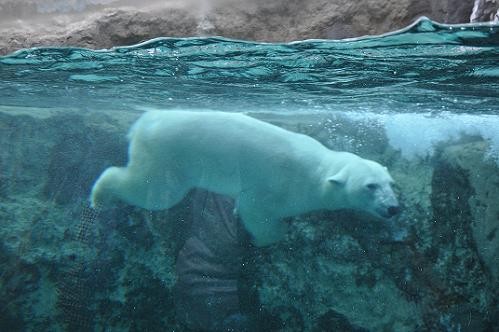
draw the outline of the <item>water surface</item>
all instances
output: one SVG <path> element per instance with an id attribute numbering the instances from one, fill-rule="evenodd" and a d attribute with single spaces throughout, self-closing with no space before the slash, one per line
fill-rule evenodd
<path id="1" fill-rule="evenodd" d="M 406 29 L 387 35 L 335 41 L 325 40 L 310 40 L 284 44 L 259 43 L 218 38 L 159 38 L 134 46 L 98 51 L 74 48 L 43 48 L 22 50 L 0 58 L 0 105 L 50 107 L 56 103 L 86 109 L 122 110 L 137 107 L 171 108 L 180 107 L 220 109 L 230 111 L 266 110 L 270 109 L 286 111 L 305 110 L 337 111 L 348 110 L 366 110 L 376 112 L 400 112 L 449 111 L 454 113 L 495 114 L 497 110 L 499 85 L 499 28 L 488 24 L 455 26 L 443 25 L 423 19 Z"/>

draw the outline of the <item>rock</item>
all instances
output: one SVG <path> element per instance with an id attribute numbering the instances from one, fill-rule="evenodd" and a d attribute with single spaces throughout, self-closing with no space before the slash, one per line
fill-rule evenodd
<path id="1" fill-rule="evenodd" d="M 327 312 L 318 319 L 318 323 L 314 331 L 320 332 L 323 331 L 330 331 L 330 330 L 334 331 L 357 332 L 368 332 L 368 330 L 352 325 L 344 315 L 338 313 L 333 310 L 330 310 Z"/>
<path id="2" fill-rule="evenodd" d="M 475 22 L 484 22 L 491 21 L 496 23 L 499 22 L 499 1 L 495 0 L 475 0 L 473 10 L 470 18 L 470 22 L 474 23 Z"/>
<path id="3" fill-rule="evenodd" d="M 424 253 L 426 264 L 422 262 L 420 280 L 426 284 L 423 288 L 430 292 L 425 296 L 429 306 L 434 308 L 434 312 L 428 315 L 427 324 L 433 325 L 432 329 L 443 328 L 452 329 L 467 326 L 466 331 L 482 331 L 493 330 L 499 316 L 497 303 L 499 283 L 491 271 L 497 271 L 497 253 L 498 242 L 494 235 L 494 229 L 497 225 L 497 192 L 499 188 L 497 163 L 486 159 L 487 143 L 479 139 L 473 142 L 455 143 L 442 148 L 434 161 L 431 199 L 432 205 L 431 234 L 431 245 Z M 468 313 L 468 319 L 464 318 L 463 311 Z"/>
<path id="4" fill-rule="evenodd" d="M 317 212 L 290 220 L 290 231 L 285 241 L 269 248 L 256 250 L 243 259 L 244 273 L 241 307 L 257 307 L 264 320 L 264 331 L 319 331 L 330 325 L 346 331 L 493 331 L 498 325 L 498 219 L 499 172 L 496 162 L 488 158 L 487 142 L 475 136 L 458 142 L 440 142 L 434 156 L 408 160 L 391 148 L 382 128 L 367 119 L 357 121 L 337 114 L 282 115 L 257 113 L 261 118 L 293 130 L 298 130 L 319 139 L 327 145 L 358 153 L 386 164 L 395 178 L 404 210 L 395 223 L 406 227 L 406 236 L 391 237 L 392 224 L 347 212 Z M 123 205 L 96 214 L 85 207 L 92 181 L 107 165 L 123 163 L 126 158 L 125 134 L 138 113 L 110 112 L 3 107 L 0 111 L 0 142 L 5 148 L 0 151 L 0 282 L 0 326 L 13 331 L 112 329 L 117 330 L 182 330 L 174 313 L 175 258 L 185 241 L 185 231 L 191 205 L 190 198 L 169 211 L 149 212 Z"/>
<path id="5" fill-rule="evenodd" d="M 487 156 L 488 147 L 486 142 L 480 141 L 481 142 L 470 143 L 448 147 L 443 153 L 442 156 L 454 171 L 464 175 L 473 191 L 469 197 L 468 203 L 471 215 L 471 229 L 476 248 L 483 262 L 492 275 L 495 281 L 499 284 L 499 206 L 497 203 L 497 197 L 499 197 L 499 168 L 496 162 Z"/>
<path id="6" fill-rule="evenodd" d="M 399 1 L 372 0 L 361 2 L 353 2 L 346 0 L 327 1 L 323 0 L 299 1 L 278 0 L 272 1 L 257 0 L 249 1 L 238 0 L 186 1 L 144 1 L 138 6 L 124 0 L 116 1 L 73 1 L 67 2 L 51 0 L 37 1 L 23 1 L 7 0 L 0 3 L 0 54 L 5 54 L 21 48 L 37 46 L 75 46 L 99 49 L 122 45 L 129 45 L 157 37 L 178 37 L 216 35 L 232 38 L 274 42 L 280 42 L 316 38 L 331 38 L 336 39 L 371 34 L 378 34 L 405 27 L 422 14 L 442 23 L 465 23 L 469 21 L 473 5 L 472 1 L 446 0 L 437 2 L 431 1 L 404 0 Z"/>
<path id="7" fill-rule="evenodd" d="M 0 167 L 2 171 L 0 210 L 0 267 L 2 271 L 0 293 L 0 327 L 11 331 L 28 330 L 87 330 L 92 326 L 130 330 L 151 330 L 150 325 L 159 322 L 165 326 L 175 326 L 171 292 L 174 281 L 174 262 L 181 238 L 177 232 L 165 232 L 164 227 L 171 230 L 181 228 L 177 223 L 182 223 L 183 205 L 166 213 L 150 213 L 122 208 L 106 211 L 97 215 L 86 208 L 89 187 L 108 162 L 119 162 L 126 157 L 126 145 L 122 139 L 135 116 L 120 114 L 108 115 L 73 112 L 69 109 L 49 111 L 31 109 L 25 110 L 4 107 L 0 112 L 0 142 L 12 148 L 0 150 Z M 103 163 L 96 167 L 90 165 L 98 154 Z M 104 139 L 99 143 L 87 139 L 91 136 Z M 125 321 L 119 317 L 124 314 L 131 318 Z M 169 234 L 158 240 L 159 234 Z M 103 143 L 104 149 L 95 148 Z M 85 137 L 84 132 L 93 134 Z"/>
<path id="8" fill-rule="evenodd" d="M 357 219 L 348 214 L 328 214 L 320 218 L 303 221 L 293 220 L 289 239 L 275 247 L 260 262 L 259 288 L 260 300 L 264 309 L 281 318 L 283 331 L 313 331 L 329 320 L 332 312 L 338 313 L 342 318 L 341 322 L 342 330 L 347 331 L 367 330 L 372 331 L 416 331 L 422 324 L 422 313 L 420 308 L 403 293 L 396 281 L 397 276 L 386 266 L 396 257 L 388 254 L 392 244 L 381 245 L 377 237 L 380 232 L 372 229 L 365 223 L 374 222 L 364 219 Z M 373 236 L 370 240 L 364 238 L 366 225 Z M 293 320 L 289 319 L 289 312 L 295 312 Z M 352 222 L 357 226 L 352 229 Z M 300 325 L 304 327 L 296 329 Z"/>

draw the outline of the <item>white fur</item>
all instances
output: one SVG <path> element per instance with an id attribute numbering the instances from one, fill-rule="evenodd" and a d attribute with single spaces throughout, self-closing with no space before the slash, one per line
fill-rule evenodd
<path id="1" fill-rule="evenodd" d="M 132 127 L 129 134 L 129 161 L 127 167 L 111 167 L 105 170 L 93 186 L 91 200 L 92 206 L 105 205 L 116 199 L 150 210 L 167 209 L 179 202 L 194 186 L 235 198 L 237 203 L 237 211 L 247 229 L 253 236 L 255 245 L 268 245 L 284 237 L 285 227 L 282 218 L 320 209 L 336 209 L 349 208 L 363 210 L 379 216 L 387 216 L 386 209 L 398 203 L 390 187 L 392 180 L 386 169 L 377 163 L 363 159 L 351 153 L 331 151 L 312 138 L 298 133 L 294 133 L 239 113 L 210 112 L 152 111 L 144 114 Z M 366 184 L 376 184 L 376 190 L 366 188 Z"/>

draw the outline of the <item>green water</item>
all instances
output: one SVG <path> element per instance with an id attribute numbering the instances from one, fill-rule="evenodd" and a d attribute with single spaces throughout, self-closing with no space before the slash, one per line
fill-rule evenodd
<path id="1" fill-rule="evenodd" d="M 499 303 L 499 40 L 499 25 L 442 25 L 423 18 L 408 28 L 381 36 L 342 40 L 311 40 L 288 43 L 260 43 L 219 38 L 159 38 L 137 45 L 97 51 L 77 48 L 33 48 L 0 57 L 0 299 L 0 331 L 195 331 L 186 325 L 198 323 L 205 329 L 227 323 L 213 307 L 242 312 L 231 318 L 240 326 L 249 317 L 253 331 L 435 331 L 458 332 L 498 331 Z M 351 152 L 385 165 L 395 181 L 393 188 L 402 208 L 400 214 L 387 221 L 351 211 L 317 211 L 291 219 L 285 239 L 269 248 L 252 248 L 233 214 L 234 201 L 210 197 L 201 205 L 203 194 L 195 193 L 170 210 L 151 212 L 121 203 L 108 209 L 91 210 L 87 202 L 93 183 L 107 166 L 124 166 L 127 160 L 126 132 L 143 111 L 152 109 L 211 110 L 242 112 L 284 128 L 309 135 L 331 149 Z M 184 280 L 185 299 L 174 292 L 181 264 L 192 263 L 196 271 Z M 192 236 L 200 240 L 200 251 L 181 255 L 181 250 Z M 237 294 L 241 303 L 238 309 L 223 296 Z M 217 254 L 207 253 L 203 246 L 212 247 Z M 196 217 L 210 226 L 195 224 Z M 183 310 L 174 309 L 183 300 Z"/>
<path id="2" fill-rule="evenodd" d="M 437 24 L 427 20 L 422 21 L 402 31 L 382 36 L 337 41 L 313 40 L 282 44 L 269 44 L 239 41 L 220 38 L 160 38 L 130 47 L 120 47 L 107 51 L 95 51 L 73 48 L 44 48 L 19 51 L 9 56 L 0 58 L 0 104 L 5 105 L 48 107 L 64 104 L 88 109 L 103 108 L 118 110 L 139 107 L 173 108 L 178 107 L 207 108 L 237 111 L 268 109 L 290 111 L 297 109 L 334 111 L 349 110 L 365 110 L 377 112 L 413 112 L 446 110 L 457 113 L 493 113 L 497 112 L 499 84 L 499 34 L 497 26 L 483 25 L 449 26 Z"/>

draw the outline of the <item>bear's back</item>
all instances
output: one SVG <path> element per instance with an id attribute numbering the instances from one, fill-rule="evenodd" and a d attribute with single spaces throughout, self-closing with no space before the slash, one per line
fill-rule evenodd
<path id="1" fill-rule="evenodd" d="M 327 153 L 321 144 L 308 136 L 291 132 L 273 125 L 239 113 L 174 111 L 152 111 L 144 114 L 131 129 L 129 136 L 131 141 L 130 154 L 133 160 L 150 160 L 155 168 L 160 169 L 166 165 L 183 173 L 182 179 L 200 179 L 202 188 L 225 194 L 238 192 L 246 182 L 270 185 L 288 181 L 292 178 L 306 177 L 307 173 L 316 168 Z M 215 191 L 215 187 L 222 187 L 227 189 Z"/>
<path id="2" fill-rule="evenodd" d="M 130 141 L 139 140 L 144 143 L 150 142 L 156 145 L 174 140 L 179 144 L 186 143 L 192 148 L 193 145 L 203 146 L 204 151 L 214 148 L 221 148 L 220 144 L 228 145 L 240 149 L 256 147 L 263 149 L 270 147 L 274 149 L 283 149 L 288 150 L 293 149 L 292 145 L 301 140 L 309 140 L 309 137 L 286 130 L 240 113 L 216 112 L 208 111 L 204 112 L 194 111 L 151 111 L 144 114 L 131 128 L 128 135 Z"/>

